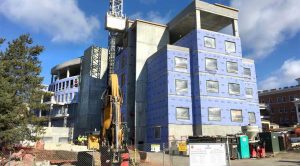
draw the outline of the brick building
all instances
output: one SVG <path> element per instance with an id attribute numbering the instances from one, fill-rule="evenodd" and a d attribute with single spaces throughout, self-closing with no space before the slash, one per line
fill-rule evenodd
<path id="1" fill-rule="evenodd" d="M 298 107 L 298 112 L 296 112 L 297 109 L 295 104 L 295 100 L 296 98 L 300 98 L 300 79 L 297 79 L 298 83 L 298 85 L 294 86 L 268 90 L 260 91 L 259 94 L 259 99 L 260 103 L 265 103 L 269 105 L 270 111 L 270 121 L 274 123 L 276 123 L 283 126 L 287 126 L 294 125 L 300 122 L 300 116 L 299 118 L 300 110 Z"/>

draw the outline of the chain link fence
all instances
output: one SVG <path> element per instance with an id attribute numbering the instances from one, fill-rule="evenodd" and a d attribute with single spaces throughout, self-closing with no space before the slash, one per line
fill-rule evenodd
<path id="1" fill-rule="evenodd" d="M 5 162 L 1 162 L 0 166 L 13 166 L 17 165 L 28 166 L 48 166 L 52 165 L 73 166 L 109 166 L 111 165 L 113 153 L 107 148 L 101 148 L 98 150 L 91 150 L 79 152 L 69 151 L 41 150 L 29 150 L 22 152 L 18 154 L 14 153 L 6 153 Z M 189 147 L 184 139 L 182 140 L 177 140 L 173 139 L 166 143 L 148 143 L 138 144 L 138 147 L 130 146 L 128 148 L 128 153 L 131 159 L 127 162 L 132 166 L 184 166 L 190 164 L 189 153 Z"/>
<path id="2" fill-rule="evenodd" d="M 136 155 L 131 155 L 131 157 L 135 160 L 137 165 L 144 166 L 178 166 L 189 165 L 189 160 L 187 151 L 188 151 L 186 144 L 186 142 L 181 140 L 173 140 L 175 141 L 171 141 L 168 143 L 148 143 L 140 144 L 137 149 L 136 151 Z M 185 144 L 185 148 L 179 149 L 179 146 Z"/>

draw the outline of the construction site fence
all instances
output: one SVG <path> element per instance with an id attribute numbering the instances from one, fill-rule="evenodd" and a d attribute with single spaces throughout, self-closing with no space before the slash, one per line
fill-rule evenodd
<path id="1" fill-rule="evenodd" d="M 188 146 L 183 146 L 187 144 L 186 143 L 186 142 L 181 140 L 175 140 L 165 143 L 150 143 L 138 144 L 133 156 L 131 153 L 131 158 L 135 161 L 136 165 L 145 166 L 176 166 L 189 165 Z M 182 149 L 179 149 L 180 144 L 182 147 L 183 145 Z"/>
<path id="2" fill-rule="evenodd" d="M 1 163 L 0 165 L 11 166 L 17 165 L 32 166 L 48 166 L 52 165 L 85 166 L 103 166 L 110 165 L 108 160 L 111 160 L 112 154 L 110 151 L 100 148 L 100 150 L 92 150 L 80 152 L 69 151 L 37 150 L 26 151 L 25 156 L 21 156 L 20 160 L 16 159 L 16 154 L 12 153 L 8 153 L 6 158 L 6 162 Z M 189 165 L 189 150 L 186 141 L 180 140 L 170 140 L 172 141 L 161 143 L 148 143 L 138 144 L 135 146 L 128 146 L 129 151 L 130 161 L 129 160 L 130 165 L 143 166 L 178 166 Z"/>

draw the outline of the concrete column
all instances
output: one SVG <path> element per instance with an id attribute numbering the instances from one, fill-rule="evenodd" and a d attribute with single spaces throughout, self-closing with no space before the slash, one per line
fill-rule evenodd
<path id="1" fill-rule="evenodd" d="M 197 30 L 201 29 L 201 21 L 200 10 L 196 10 L 196 29 L 199 29 Z"/>
<path id="2" fill-rule="evenodd" d="M 42 110 L 39 110 L 39 117 L 42 117 Z"/>
<path id="3" fill-rule="evenodd" d="M 65 116 L 64 118 L 63 127 L 67 127 L 67 117 Z"/>
<path id="4" fill-rule="evenodd" d="M 233 30 L 234 36 L 239 37 L 239 33 L 238 20 L 234 19 L 233 22 Z"/>
<path id="5" fill-rule="evenodd" d="M 67 78 L 71 77 L 70 76 L 70 71 L 68 67 L 67 69 Z"/>

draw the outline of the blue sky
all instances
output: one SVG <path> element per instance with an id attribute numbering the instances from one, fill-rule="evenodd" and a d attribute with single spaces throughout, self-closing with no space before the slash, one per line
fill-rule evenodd
<path id="1" fill-rule="evenodd" d="M 84 50 L 91 45 L 97 45 L 103 47 L 107 47 L 107 33 L 104 29 L 104 17 L 108 7 L 108 0 L 0 0 L 0 36 L 5 38 L 11 40 L 25 33 L 30 33 L 36 43 L 45 46 L 45 50 L 40 57 L 43 69 L 42 74 L 47 85 L 50 81 L 50 71 L 53 66 L 60 63 L 82 55 Z M 300 5 L 300 0 L 294 0 L 279 1 L 269 0 L 204 0 L 211 3 L 219 3 L 232 6 L 240 9 L 239 22 L 244 57 L 255 59 L 257 72 L 258 84 L 260 89 L 267 89 L 297 84 L 294 79 L 300 77 L 300 10 L 296 7 Z M 166 23 L 193 0 L 125 0 L 124 5 L 125 14 L 130 17 L 139 18 L 157 22 Z"/>

